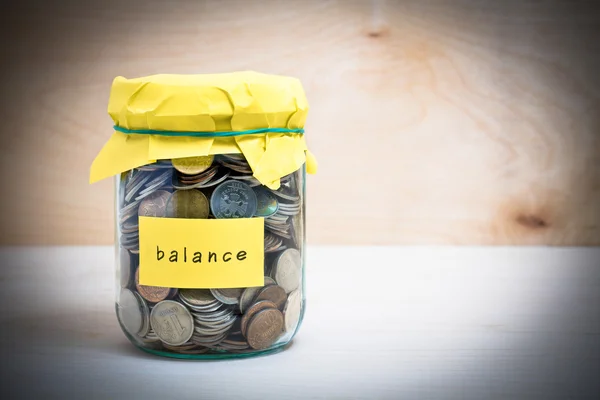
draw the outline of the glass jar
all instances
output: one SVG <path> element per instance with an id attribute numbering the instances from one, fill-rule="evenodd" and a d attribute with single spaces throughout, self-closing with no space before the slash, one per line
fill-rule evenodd
<path id="1" fill-rule="evenodd" d="M 117 179 L 116 247 L 117 251 L 117 290 L 116 311 L 122 330 L 132 343 L 143 350 L 156 354 L 184 358 L 215 358 L 269 353 L 284 348 L 292 339 L 301 323 L 305 307 L 304 276 L 305 168 L 282 177 L 280 189 L 272 190 L 253 178 L 251 169 L 243 156 L 234 154 L 160 161 L 122 173 Z M 140 217 L 179 219 L 215 219 L 264 218 L 264 229 L 260 234 L 264 253 L 263 282 L 260 286 L 227 288 L 214 287 L 201 289 L 141 285 L 139 280 L 140 260 Z M 185 256 L 181 251 L 160 248 L 161 261 L 178 251 L 177 258 L 196 259 L 197 268 L 208 262 L 216 263 L 243 257 L 234 250 L 221 255 L 206 248 L 185 249 Z M 206 236 L 211 232 L 195 232 Z"/>
<path id="2" fill-rule="evenodd" d="M 130 341 L 140 349 L 158 355 L 181 358 L 218 358 L 257 355 L 281 350 L 292 340 L 302 322 L 305 305 L 304 276 L 305 226 L 305 173 L 316 173 L 316 162 L 306 147 L 303 128 L 308 108 L 302 87 L 297 79 L 247 72 L 211 75 L 161 75 L 132 79 L 117 77 L 113 83 L 108 110 L 115 124 L 113 135 L 95 159 L 90 172 L 91 183 L 116 175 L 116 312 L 121 328 Z"/>

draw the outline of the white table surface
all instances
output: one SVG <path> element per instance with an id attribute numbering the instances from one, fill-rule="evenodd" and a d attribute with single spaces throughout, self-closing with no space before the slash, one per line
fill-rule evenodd
<path id="1" fill-rule="evenodd" d="M 203 362 L 175 360 L 152 356 L 133 348 L 119 329 L 114 311 L 113 250 L 108 247 L 66 247 L 58 248 L 4 248 L 0 252 L 3 261 L 1 273 L 2 394 L 50 398 L 231 399 L 399 399 L 600 399 L 600 249 L 546 248 L 309 247 L 307 262 L 307 310 L 303 326 L 289 349 L 276 355 L 238 360 Z"/>

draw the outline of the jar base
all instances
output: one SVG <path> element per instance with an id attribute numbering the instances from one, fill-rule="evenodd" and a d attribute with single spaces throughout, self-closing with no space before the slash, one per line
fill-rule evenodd
<path id="1" fill-rule="evenodd" d="M 228 352 L 204 354 L 183 354 L 158 350 L 136 346 L 139 349 L 150 354 L 168 358 L 191 360 L 217 360 L 234 359 L 249 358 L 274 354 L 281 352 L 291 346 L 292 340 L 287 343 L 277 345 L 273 347 L 263 350 L 259 350 L 243 353 L 232 353 Z"/>

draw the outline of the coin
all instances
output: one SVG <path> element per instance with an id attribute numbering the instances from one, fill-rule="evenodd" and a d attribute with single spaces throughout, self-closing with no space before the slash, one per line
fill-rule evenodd
<path id="1" fill-rule="evenodd" d="M 171 178 L 171 171 L 168 170 L 161 175 L 156 179 L 152 181 L 145 184 L 146 187 L 142 190 L 139 193 L 135 200 L 140 200 L 145 198 L 152 194 L 152 193 L 165 185 Z"/>
<path id="2" fill-rule="evenodd" d="M 164 217 L 167 203 L 168 200 L 171 195 L 168 191 L 158 190 L 145 198 L 140 204 L 138 211 L 138 216 Z"/>
<path id="3" fill-rule="evenodd" d="M 207 335 L 219 335 L 224 333 L 228 333 L 230 329 L 233 324 L 233 318 L 225 320 L 221 323 L 217 324 L 202 324 L 198 323 L 194 329 L 196 333 Z"/>
<path id="4" fill-rule="evenodd" d="M 152 328 L 163 343 L 174 346 L 180 345 L 186 343 L 192 336 L 194 329 L 194 324 L 192 316 L 186 308 L 178 302 L 171 300 L 165 300 L 155 305 L 150 314 L 150 321 Z"/>
<path id="5" fill-rule="evenodd" d="M 195 320 L 199 322 L 208 324 L 222 321 L 229 318 L 230 316 L 234 315 L 233 309 L 220 307 L 221 308 L 206 310 L 193 310 L 192 314 Z"/>
<path id="6" fill-rule="evenodd" d="M 220 312 L 224 310 L 224 304 L 219 301 L 215 299 L 214 303 L 211 303 L 205 306 L 199 306 L 188 303 L 184 298 L 180 297 L 178 298 L 190 309 L 195 312 L 202 313 L 211 313 Z"/>
<path id="7" fill-rule="evenodd" d="M 293 333 L 299 321 L 301 310 L 301 294 L 299 290 L 295 290 L 289 294 L 286 304 L 283 311 L 285 325 L 285 329 L 286 333 Z"/>
<path id="8" fill-rule="evenodd" d="M 144 184 L 150 180 L 151 176 L 152 175 L 146 175 L 141 177 L 139 181 L 125 194 L 125 202 L 128 202 L 132 200 L 138 193 L 141 189 Z"/>
<path id="9" fill-rule="evenodd" d="M 121 289 L 117 306 L 117 314 L 122 326 L 127 333 L 132 336 L 136 336 L 143 328 L 143 316 L 140 303 L 132 291 L 125 289 Z"/>
<path id="10" fill-rule="evenodd" d="M 192 342 L 199 345 L 208 347 L 212 347 L 217 345 L 227 337 L 227 332 L 219 335 L 208 335 L 196 334 L 195 332 L 191 338 Z"/>
<path id="11" fill-rule="evenodd" d="M 292 201 L 298 201 L 300 198 L 297 194 L 293 193 L 291 189 L 284 187 L 286 186 L 281 186 L 280 189 L 276 190 L 272 190 L 272 193 L 281 198 L 285 200 Z"/>
<path id="12" fill-rule="evenodd" d="M 252 303 L 257 293 L 263 288 L 261 287 L 249 287 L 245 289 L 240 297 L 239 304 L 240 311 L 243 313 Z"/>
<path id="13" fill-rule="evenodd" d="M 293 217 L 291 224 L 292 224 L 292 236 L 294 243 L 299 250 L 304 242 L 304 233 L 303 229 L 304 223 L 303 219 L 302 214 L 299 213 Z"/>
<path id="14" fill-rule="evenodd" d="M 264 285 L 265 287 L 271 285 L 276 285 L 277 283 L 276 284 L 275 280 L 268 276 L 265 276 L 264 280 L 265 284 Z"/>
<path id="15" fill-rule="evenodd" d="M 190 304 L 197 306 L 205 306 L 215 302 L 215 298 L 209 290 L 205 289 L 181 289 L 179 292 L 179 296 L 185 301 Z"/>
<path id="16" fill-rule="evenodd" d="M 169 295 L 168 294 L 167 299 L 172 299 L 176 297 L 178 295 L 179 289 L 175 288 L 171 288 Z"/>
<path id="17" fill-rule="evenodd" d="M 201 191 L 194 189 L 190 190 L 177 190 L 169 198 L 166 208 L 166 216 L 173 218 L 193 218 L 204 219 L 208 217 L 209 213 L 209 207 L 207 198 Z"/>
<path id="18" fill-rule="evenodd" d="M 198 348 L 198 345 L 197 345 L 193 343 L 184 343 L 184 344 L 177 346 L 172 346 L 167 344 L 163 344 L 163 348 L 176 352 L 181 352 L 193 350 Z"/>
<path id="19" fill-rule="evenodd" d="M 271 191 L 262 186 L 260 186 L 253 189 L 256 195 L 257 201 L 257 209 L 255 215 L 261 217 L 268 217 L 276 213 L 279 207 L 279 204 L 276 197 L 271 193 Z"/>
<path id="20" fill-rule="evenodd" d="M 250 307 L 242 317 L 241 322 L 241 331 L 244 336 L 246 336 L 246 331 L 247 325 L 252 316 L 258 312 L 262 310 L 270 308 L 277 309 L 277 306 L 273 302 L 266 300 L 261 300 L 263 301 L 258 301 Z"/>
<path id="21" fill-rule="evenodd" d="M 121 232 L 124 233 L 137 233 L 139 230 L 139 222 L 137 218 L 131 218 L 123 223 L 121 226 Z"/>
<path id="22" fill-rule="evenodd" d="M 228 304 L 238 304 L 239 298 L 242 294 L 243 288 L 233 288 L 231 289 L 210 289 L 213 296 L 223 303 Z"/>
<path id="23" fill-rule="evenodd" d="M 144 337 L 148 334 L 150 328 L 149 321 L 150 311 L 148 305 L 139 293 L 133 292 L 133 293 L 137 298 L 140 305 L 140 309 L 142 313 L 142 326 L 139 332 L 137 336 Z"/>
<path id="24" fill-rule="evenodd" d="M 144 299 L 152 303 L 157 303 L 164 300 L 169 296 L 171 292 L 171 288 L 152 286 L 147 286 L 139 284 L 139 267 L 135 273 L 135 285 L 138 292 Z"/>
<path id="25" fill-rule="evenodd" d="M 289 293 L 298 287 L 302 278 L 302 268 L 300 251 L 291 248 L 282 252 L 280 256 L 276 259 L 271 276 L 274 278 L 278 285 L 284 289 L 286 293 Z"/>
<path id="26" fill-rule="evenodd" d="M 247 336 L 248 343 L 253 349 L 260 350 L 265 349 L 274 344 L 277 339 L 282 334 L 283 330 L 284 320 L 281 311 L 274 309 L 266 309 L 257 313 L 252 318 L 248 324 L 246 338 Z"/>
<path id="27" fill-rule="evenodd" d="M 274 303 L 278 309 L 282 309 L 287 299 L 286 291 L 280 286 L 276 285 L 271 285 L 261 289 L 256 296 L 255 301 L 268 300 Z"/>
<path id="28" fill-rule="evenodd" d="M 216 187 L 210 199 L 210 205 L 213 215 L 217 218 L 250 218 L 256 213 L 257 205 L 257 200 L 256 195 L 251 187 L 242 182 L 233 180 L 227 180 Z"/>
<path id="29" fill-rule="evenodd" d="M 147 348 L 182 354 L 225 353 L 254 352 L 288 340 L 295 333 L 303 310 L 301 283 L 302 279 L 301 247 L 304 240 L 304 223 L 303 180 L 301 172 L 297 171 L 280 178 L 280 189 L 273 191 L 262 185 L 254 176 L 251 168 L 242 154 L 207 157 L 204 163 L 192 159 L 164 160 L 132 170 L 122 175 L 118 195 L 119 212 L 118 216 L 120 284 L 124 287 L 134 287 L 134 291 L 120 295 L 117 312 L 124 330 Z M 264 241 L 265 269 L 264 286 L 240 288 L 186 289 L 168 288 L 140 285 L 137 258 L 131 254 L 139 254 L 139 216 L 190 218 L 241 218 L 264 217 Z M 166 313 L 156 317 L 162 306 Z M 170 311 L 174 303 L 178 308 Z"/>
<path id="30" fill-rule="evenodd" d="M 119 264 L 120 278 L 120 282 L 122 289 L 128 286 L 130 282 L 131 274 L 131 256 L 128 250 L 127 250 L 122 247 L 120 249 L 120 260 Z"/>
<path id="31" fill-rule="evenodd" d="M 177 158 L 172 160 L 172 164 L 175 169 L 180 172 L 184 174 L 192 175 L 200 173 L 208 169 L 212 164 L 215 156 L 210 155 L 208 156 L 189 157 L 183 158 Z"/>

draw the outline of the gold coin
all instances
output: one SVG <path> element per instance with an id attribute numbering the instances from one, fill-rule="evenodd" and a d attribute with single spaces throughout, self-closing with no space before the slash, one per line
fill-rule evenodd
<path id="1" fill-rule="evenodd" d="M 176 190 L 170 197 L 166 207 L 166 216 L 172 218 L 191 218 L 204 219 L 208 218 L 209 212 L 209 205 L 208 200 L 204 194 L 200 191 L 195 189 L 189 190 Z"/>
<path id="2" fill-rule="evenodd" d="M 189 157 L 173 159 L 172 164 L 175 169 L 180 172 L 187 175 L 193 175 L 198 174 L 210 168 L 212 164 L 214 159 L 213 154 L 208 156 Z"/>

